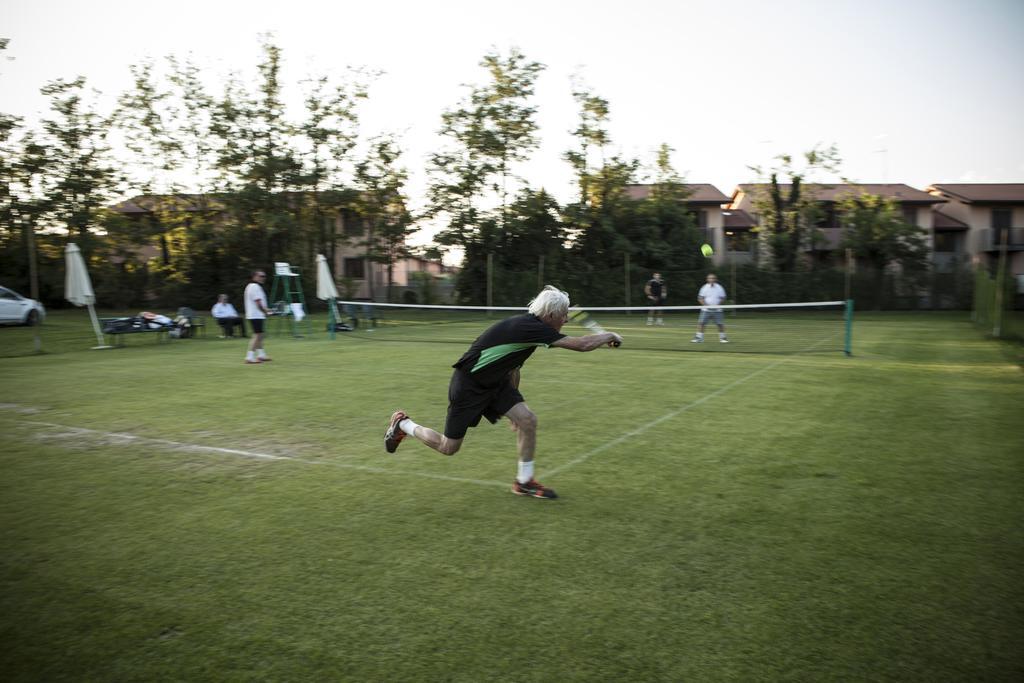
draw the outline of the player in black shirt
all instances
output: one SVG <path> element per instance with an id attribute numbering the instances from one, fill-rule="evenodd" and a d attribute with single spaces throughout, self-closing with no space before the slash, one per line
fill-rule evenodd
<path id="1" fill-rule="evenodd" d="M 448 391 L 449 405 L 443 434 L 413 422 L 404 411 L 394 412 L 385 435 L 385 449 L 392 454 L 406 436 L 412 436 L 446 456 L 458 451 L 469 428 L 477 426 L 482 416 L 495 424 L 502 415 L 508 417 L 518 434 L 519 471 L 512 488 L 513 493 L 541 498 L 556 498 L 555 492 L 539 484 L 533 477 L 533 464 L 536 441 L 537 417 L 527 406 L 519 389 L 520 369 L 538 346 L 563 348 L 583 352 L 621 341 L 619 334 L 608 332 L 577 337 L 566 336 L 559 331 L 568 319 L 569 296 L 553 286 L 547 286 L 530 302 L 527 314 L 513 316 L 496 323 L 479 336 L 455 364 Z"/>
<path id="2" fill-rule="evenodd" d="M 647 319 L 647 325 L 657 324 L 658 325 L 664 325 L 663 319 L 661 313 L 656 307 L 663 306 L 667 296 L 667 286 L 661 278 L 660 273 L 654 272 L 652 278 L 645 286 L 645 294 L 651 303 Z"/>

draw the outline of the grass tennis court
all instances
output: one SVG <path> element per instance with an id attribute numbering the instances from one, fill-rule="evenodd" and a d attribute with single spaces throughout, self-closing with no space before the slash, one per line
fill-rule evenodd
<path id="1" fill-rule="evenodd" d="M 522 390 L 540 419 L 536 477 L 559 492 L 557 502 L 518 498 L 507 491 L 515 472 L 514 435 L 502 424 L 472 430 L 459 454 L 447 459 L 408 439 L 394 456 L 385 455 L 380 440 L 391 411 L 404 407 L 421 425 L 442 426 L 449 366 L 463 351 L 460 345 L 376 340 L 370 335 L 268 340 L 273 364 L 244 366 L 243 340 L 196 339 L 158 345 L 147 335 L 136 335 L 123 350 L 93 351 L 85 311 L 56 312 L 44 329 L 45 356 L 32 356 L 28 329 L 0 329 L 0 427 L 3 431 L 0 565 L 3 680 L 241 680 L 480 681 L 1019 680 L 1024 674 L 1020 645 L 1024 637 L 1024 435 L 1022 370 L 1005 348 L 980 336 L 961 314 L 859 314 L 851 359 L 841 354 L 686 353 L 628 348 L 587 353 L 540 349 L 524 368 Z"/>

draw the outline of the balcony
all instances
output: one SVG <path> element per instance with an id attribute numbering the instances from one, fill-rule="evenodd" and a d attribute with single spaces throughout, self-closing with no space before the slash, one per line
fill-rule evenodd
<path id="1" fill-rule="evenodd" d="M 1012 227 L 1010 228 L 988 228 L 980 231 L 979 240 L 979 247 L 980 251 L 994 252 L 1001 250 L 1002 234 L 1008 230 L 1007 251 L 1024 251 L 1024 227 Z"/>

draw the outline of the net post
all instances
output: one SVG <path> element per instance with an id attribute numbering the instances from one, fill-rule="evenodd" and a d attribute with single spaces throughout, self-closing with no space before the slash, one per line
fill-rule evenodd
<path id="1" fill-rule="evenodd" d="M 329 317 L 328 321 L 329 335 L 330 340 L 334 340 L 336 335 L 336 327 L 338 320 L 336 309 L 336 299 L 331 299 L 328 307 Z"/>
<path id="2" fill-rule="evenodd" d="M 854 303 L 854 299 L 847 299 L 846 301 L 844 318 L 845 326 L 844 352 L 846 356 L 852 356 L 852 327 Z"/>

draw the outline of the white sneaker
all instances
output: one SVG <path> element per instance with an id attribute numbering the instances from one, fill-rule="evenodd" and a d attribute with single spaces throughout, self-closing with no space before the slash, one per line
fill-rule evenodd
<path id="1" fill-rule="evenodd" d="M 729 343 L 729 341 L 728 339 L 723 337 L 724 338 L 720 338 L 720 343 Z"/>
<path id="2" fill-rule="evenodd" d="M 648 319 L 646 323 L 647 326 L 649 326 L 653 325 L 653 321 L 649 319 Z"/>
<path id="3" fill-rule="evenodd" d="M 664 326 L 664 321 L 662 320 L 658 320 L 656 323 L 657 326 Z"/>
<path id="4" fill-rule="evenodd" d="M 691 339 L 691 343 L 703 343 L 703 339 L 701 338 L 693 337 L 695 338 Z"/>

